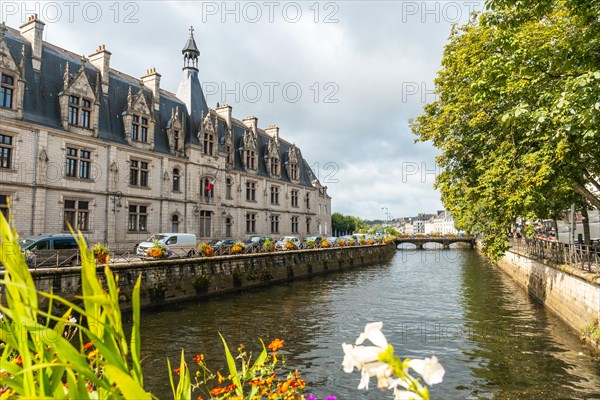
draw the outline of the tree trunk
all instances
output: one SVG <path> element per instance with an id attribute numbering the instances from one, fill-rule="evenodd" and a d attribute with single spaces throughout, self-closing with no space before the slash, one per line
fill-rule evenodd
<path id="1" fill-rule="evenodd" d="M 584 186 L 580 184 L 575 184 L 574 190 L 581 195 L 588 201 L 596 208 L 600 209 L 600 199 L 597 197 L 592 193 Z"/>
<path id="2" fill-rule="evenodd" d="M 589 217 L 587 203 L 584 198 L 583 200 L 582 198 L 582 220 L 583 226 L 584 244 L 589 245 L 591 244 L 590 236 L 590 232 Z"/>

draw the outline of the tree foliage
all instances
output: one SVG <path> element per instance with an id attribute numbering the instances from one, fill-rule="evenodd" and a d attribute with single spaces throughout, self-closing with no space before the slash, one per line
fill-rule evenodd
<path id="1" fill-rule="evenodd" d="M 551 0 L 536 2 L 500 0 L 490 2 L 488 11 L 473 16 L 466 25 L 452 30 L 435 83 L 439 99 L 425 107 L 424 113 L 410 124 L 419 141 L 430 141 L 443 152 L 436 158 L 443 171 L 438 177 L 436 183 L 446 207 L 454 216 L 457 228 L 484 234 L 485 251 L 493 258 L 500 256 L 507 247 L 505 233 L 514 217 L 547 217 L 557 214 L 582 197 L 594 206 L 600 208 L 600 196 L 593 189 L 600 189 L 600 25 L 597 16 L 591 19 L 589 9 L 582 11 L 565 1 Z"/>
<path id="2" fill-rule="evenodd" d="M 337 212 L 332 214 L 332 227 L 335 232 L 343 232 L 352 233 L 357 231 L 357 230 L 366 226 L 364 222 L 358 217 L 354 216 L 346 215 Z"/>

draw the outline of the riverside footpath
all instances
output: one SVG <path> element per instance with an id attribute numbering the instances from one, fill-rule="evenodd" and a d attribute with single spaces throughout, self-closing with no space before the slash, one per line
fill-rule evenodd
<path id="1" fill-rule="evenodd" d="M 509 275 L 533 297 L 557 315 L 579 334 L 584 341 L 600 355 L 600 249 L 595 246 L 573 245 L 538 239 L 511 240 L 511 248 L 497 264 L 501 269 Z"/>

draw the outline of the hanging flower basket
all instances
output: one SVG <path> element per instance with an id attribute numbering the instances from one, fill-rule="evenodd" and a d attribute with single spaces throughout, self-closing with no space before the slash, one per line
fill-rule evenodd
<path id="1" fill-rule="evenodd" d="M 231 248 L 231 253 L 233 254 L 237 254 L 241 253 L 245 250 L 245 246 L 244 243 L 240 242 L 236 242 Z"/>
<path id="2" fill-rule="evenodd" d="M 148 250 L 147 255 L 148 257 L 155 258 L 164 258 L 169 257 L 172 255 L 172 251 L 169 247 L 165 247 L 161 246 L 158 242 L 155 242 L 153 247 Z"/>
<path id="3" fill-rule="evenodd" d="M 204 257 L 212 257 L 214 254 L 214 249 L 207 243 L 202 243 L 198 246 L 198 250 L 200 254 Z"/>
<path id="4" fill-rule="evenodd" d="M 93 246 L 92 251 L 92 252 L 95 258 L 97 264 L 108 264 L 109 260 L 109 251 L 108 247 L 106 247 L 99 243 Z"/>

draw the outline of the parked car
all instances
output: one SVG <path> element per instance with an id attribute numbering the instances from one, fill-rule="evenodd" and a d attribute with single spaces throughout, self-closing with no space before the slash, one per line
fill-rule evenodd
<path id="1" fill-rule="evenodd" d="M 243 243 L 245 244 L 245 252 L 250 252 L 254 250 L 251 250 L 255 248 L 258 246 L 262 246 L 266 240 L 273 242 L 273 238 L 265 236 L 260 236 L 256 235 L 258 236 L 251 236 L 245 239 Z"/>
<path id="2" fill-rule="evenodd" d="M 309 236 L 305 238 L 304 238 L 301 243 L 301 248 L 308 248 L 308 243 L 312 241 L 315 245 L 317 247 L 321 247 L 322 240 L 326 239 L 322 236 Z"/>
<path id="3" fill-rule="evenodd" d="M 275 246 L 276 250 L 286 250 L 286 243 L 288 242 L 292 242 L 295 246 L 298 249 L 301 243 L 300 239 L 296 236 L 284 236 L 275 243 Z"/>
<path id="4" fill-rule="evenodd" d="M 180 233 L 158 233 L 153 235 L 145 241 L 136 246 L 136 254 L 140 256 L 147 256 L 147 252 L 155 245 L 156 241 L 159 246 L 170 248 L 173 252 L 174 255 L 184 255 L 191 256 L 195 254 L 197 242 L 196 241 L 196 234 Z"/>
<path id="5" fill-rule="evenodd" d="M 327 241 L 331 247 L 339 247 L 338 238 L 336 237 L 326 237 L 325 240 L 327 240 Z"/>
<path id="6" fill-rule="evenodd" d="M 234 245 L 237 241 L 233 239 L 219 239 L 221 240 L 217 240 L 215 244 L 210 246 L 215 250 L 215 252 L 219 250 L 219 249 L 223 249 L 220 251 L 224 251 L 227 247 L 230 247 Z"/>
<path id="7" fill-rule="evenodd" d="M 76 239 L 70 234 L 46 234 L 21 238 L 18 241 L 22 251 L 29 251 L 35 255 L 34 266 L 59 266 L 76 265 L 80 264 L 80 257 L 79 248 Z"/>
<path id="8" fill-rule="evenodd" d="M 356 244 L 357 244 L 359 240 L 359 239 L 357 236 L 353 235 L 343 235 L 345 236 L 341 236 L 339 239 L 344 241 L 344 244 L 348 245 L 350 242 L 351 239 L 355 245 Z"/>

